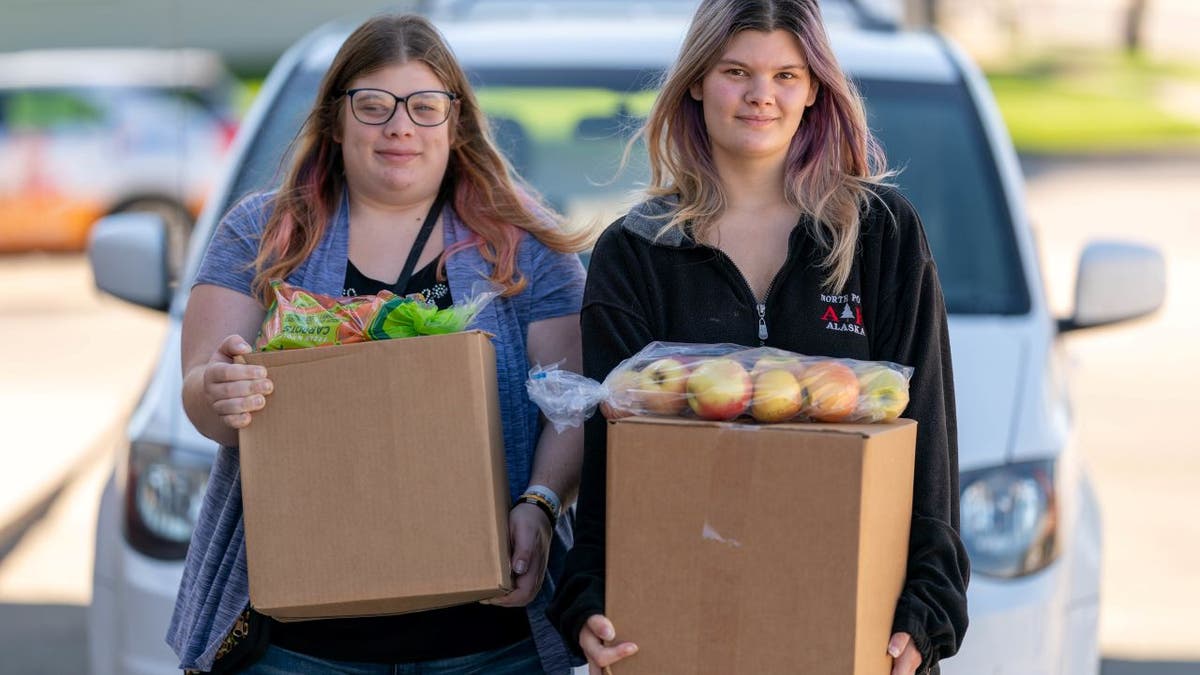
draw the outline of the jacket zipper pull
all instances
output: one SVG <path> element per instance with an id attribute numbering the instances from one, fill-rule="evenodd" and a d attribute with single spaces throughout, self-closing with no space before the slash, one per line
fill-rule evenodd
<path id="1" fill-rule="evenodd" d="M 768 336 L 767 325 L 765 319 L 766 306 L 765 303 L 760 303 L 756 305 L 759 316 L 758 335 L 759 340 L 765 342 Z"/>

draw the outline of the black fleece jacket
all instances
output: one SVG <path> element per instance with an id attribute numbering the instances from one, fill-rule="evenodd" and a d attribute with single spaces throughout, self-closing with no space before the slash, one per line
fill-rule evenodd
<path id="1" fill-rule="evenodd" d="M 920 221 L 910 203 L 893 189 L 880 188 L 864 214 L 853 272 L 845 288 L 833 294 L 822 289 L 821 249 L 803 218 L 792 231 L 786 260 L 761 305 L 732 261 L 719 250 L 698 243 L 677 230 L 655 238 L 673 204 L 669 197 L 647 201 L 607 228 L 593 250 L 581 315 L 585 375 L 601 382 L 614 367 L 652 341 L 765 345 L 804 354 L 895 362 L 915 368 L 905 417 L 918 420 L 913 507 L 907 577 L 894 619 L 894 631 L 910 632 L 924 658 L 922 673 L 957 651 L 967 626 L 966 589 L 970 565 L 959 535 L 957 438 L 950 352 L 944 301 L 936 270 Z M 604 610 L 606 426 L 600 414 L 587 421 L 583 473 L 577 513 L 576 540 L 548 614 L 568 644 L 578 654 L 578 635 L 588 616 Z"/>

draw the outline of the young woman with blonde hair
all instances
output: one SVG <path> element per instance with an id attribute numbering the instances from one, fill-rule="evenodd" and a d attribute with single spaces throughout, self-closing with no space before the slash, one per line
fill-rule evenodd
<path id="1" fill-rule="evenodd" d="M 592 254 L 581 316 L 586 376 L 599 380 L 650 341 L 767 345 L 805 354 L 898 362 L 915 368 L 907 417 L 919 420 L 911 538 L 906 581 L 894 618 L 891 641 L 878 647 L 892 654 L 894 675 L 936 671 L 936 662 L 955 653 L 966 629 L 967 555 L 958 533 L 958 478 L 954 397 L 945 308 L 935 266 L 919 219 L 908 201 L 888 184 L 884 158 L 866 125 L 862 101 L 837 64 L 815 0 L 704 0 L 697 10 L 682 47 L 643 130 L 652 173 L 647 199 L 604 231 Z M 549 614 L 566 641 L 589 659 L 593 673 L 637 651 L 604 616 L 605 422 L 595 418 L 588 422 L 575 544 Z"/>

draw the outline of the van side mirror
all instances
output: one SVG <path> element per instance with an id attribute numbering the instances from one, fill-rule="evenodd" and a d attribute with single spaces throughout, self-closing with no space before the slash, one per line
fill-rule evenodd
<path id="1" fill-rule="evenodd" d="M 1098 241 L 1088 243 L 1080 258 L 1076 280 L 1075 306 L 1073 316 L 1058 321 L 1060 333 L 1118 323 L 1146 316 L 1160 308 L 1165 298 L 1166 268 L 1163 256 L 1157 248 L 1125 242 Z"/>
<path id="2" fill-rule="evenodd" d="M 167 256 L 167 225 L 161 215 L 153 212 L 124 212 L 110 215 L 98 220 L 91 230 L 88 247 L 88 255 L 96 285 L 99 289 L 129 302 L 164 312 L 169 306 L 171 294 Z"/>

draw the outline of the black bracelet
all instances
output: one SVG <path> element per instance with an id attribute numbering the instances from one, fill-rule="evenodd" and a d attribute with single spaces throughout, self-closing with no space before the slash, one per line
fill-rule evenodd
<path id="1" fill-rule="evenodd" d="M 556 526 L 556 519 L 552 508 L 546 501 L 539 499 L 535 496 L 526 494 L 517 499 L 516 504 L 527 503 L 533 504 L 539 508 L 547 518 L 552 528 Z"/>

